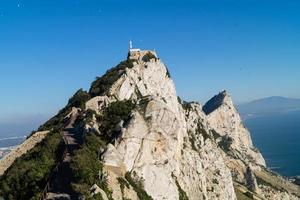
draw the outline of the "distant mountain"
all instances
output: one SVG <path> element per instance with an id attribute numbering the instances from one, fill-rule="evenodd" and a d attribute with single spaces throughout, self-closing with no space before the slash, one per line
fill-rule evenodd
<path id="1" fill-rule="evenodd" d="M 300 99 L 284 98 L 286 97 L 272 96 L 274 97 L 270 97 L 256 100 L 248 103 L 242 104 L 238 106 L 238 109 L 240 113 L 244 119 L 256 117 L 261 116 L 278 113 L 284 113 L 293 111 L 300 110 Z"/>

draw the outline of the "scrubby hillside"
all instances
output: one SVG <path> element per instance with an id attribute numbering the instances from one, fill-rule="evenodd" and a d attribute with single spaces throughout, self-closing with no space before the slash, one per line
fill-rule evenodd
<path id="1" fill-rule="evenodd" d="M 25 175 L 14 176 L 14 169 L 21 168 L 24 163 L 31 162 L 43 155 L 48 158 L 58 155 L 53 144 L 54 154 L 44 154 L 46 150 L 37 145 L 33 150 L 18 159 L 4 174 L 1 178 L 0 193 L 5 199 L 32 199 L 44 196 L 44 199 L 56 199 L 60 198 L 71 199 L 109 199 L 124 200 L 128 199 L 137 200 L 152 199 L 187 200 L 218 199 L 222 200 L 247 199 L 300 199 L 300 188 L 267 169 L 263 158 L 259 151 L 253 146 L 249 132 L 245 128 L 236 109 L 228 93 L 224 91 L 214 97 L 203 107 L 197 103 L 189 103 L 181 100 L 177 96 L 174 84 L 166 67 L 153 51 L 130 52 L 128 58 L 93 82 L 89 92 L 79 90 L 70 100 L 67 106 L 39 129 L 41 130 L 61 133 L 64 146 L 68 150 L 71 144 L 67 141 L 75 136 L 81 138 L 67 158 L 57 159 L 57 164 L 61 161 L 68 168 L 58 167 L 58 172 L 52 176 L 47 177 L 55 165 L 51 162 L 40 175 L 35 194 L 29 187 L 22 193 L 17 193 L 20 184 L 30 185 L 30 180 L 37 179 L 28 168 L 25 174 L 27 178 L 25 182 L 19 182 Z M 69 179 L 64 186 L 71 189 L 63 192 L 59 189 L 55 190 L 55 185 L 61 185 L 59 175 L 63 173 L 62 169 L 70 169 Z M 65 128 L 69 119 L 73 119 L 71 131 Z M 50 185 L 49 189 L 41 190 L 46 183 Z M 39 150 L 40 154 L 31 155 L 35 150 Z M 38 166 L 43 167 L 44 162 L 39 162 Z"/>

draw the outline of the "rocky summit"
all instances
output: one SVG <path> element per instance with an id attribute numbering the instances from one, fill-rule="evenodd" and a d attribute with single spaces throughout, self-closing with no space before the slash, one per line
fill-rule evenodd
<path id="1" fill-rule="evenodd" d="M 70 99 L 68 105 L 55 116 L 39 128 L 37 135 L 42 131 L 47 135 L 33 147 L 17 155 L 6 157 L 16 159 L 8 162 L 11 167 L 7 167 L 6 159 L 0 160 L 0 166 L 5 166 L 0 181 L 0 195 L 5 199 L 64 199 L 145 200 L 149 199 L 160 200 L 246 200 L 250 199 L 293 200 L 300 199 L 300 188 L 267 168 L 263 156 L 253 145 L 249 131 L 245 127 L 237 110 L 228 92 L 223 91 L 216 95 L 203 106 L 195 102 L 185 102 L 177 96 L 175 86 L 165 65 L 154 51 L 146 51 L 135 49 L 129 51 L 127 59 L 108 71 L 105 75 L 96 79 L 88 92 L 80 90 Z M 37 136 L 33 133 L 27 140 Z"/>

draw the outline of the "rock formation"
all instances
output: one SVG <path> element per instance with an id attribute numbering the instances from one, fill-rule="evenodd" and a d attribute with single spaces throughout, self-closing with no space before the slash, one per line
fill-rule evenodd
<path id="1" fill-rule="evenodd" d="M 83 138 L 92 135 L 108 138 L 105 148 L 98 150 L 103 167 L 104 180 L 110 192 L 96 183 L 91 185 L 91 196 L 100 195 L 104 199 L 130 199 L 181 200 L 185 199 L 196 200 L 213 200 L 218 199 L 222 200 L 249 199 L 300 199 L 300 189 L 280 176 L 269 171 L 261 154 L 253 145 L 249 131 L 245 128 L 229 94 L 224 91 L 215 96 L 203 106 L 194 102 L 188 103 L 177 97 L 175 86 L 165 65 L 157 56 L 155 52 L 149 51 L 140 51 L 128 56 L 127 60 L 121 63 L 93 83 L 89 92 L 90 98 L 86 101 L 83 109 L 79 113 L 81 121 L 78 125 L 78 130 L 82 132 Z M 134 102 L 134 108 L 131 109 L 129 118 L 119 120 L 109 131 L 103 129 L 105 110 L 115 102 L 123 102 L 126 101 Z"/>

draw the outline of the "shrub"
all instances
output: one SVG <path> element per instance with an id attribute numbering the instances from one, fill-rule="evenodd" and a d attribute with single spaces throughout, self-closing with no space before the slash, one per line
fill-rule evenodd
<path id="1" fill-rule="evenodd" d="M 156 56 L 150 52 L 149 52 L 143 56 L 142 59 L 144 62 L 148 62 L 152 59 L 154 59 L 152 58 L 156 59 Z"/>
<path id="2" fill-rule="evenodd" d="M 128 171 L 125 175 L 125 178 L 128 182 L 133 188 L 136 192 L 139 198 L 139 199 L 144 200 L 153 200 L 153 198 L 147 194 L 147 193 L 143 188 L 143 186 L 141 182 L 136 181 L 132 178 L 130 173 Z"/>
<path id="3" fill-rule="evenodd" d="M 132 111 L 135 107 L 135 102 L 134 104 L 131 100 L 128 100 L 124 101 L 120 101 L 112 102 L 109 106 L 105 108 L 102 115 L 97 118 L 98 121 L 100 125 L 99 129 L 102 134 L 104 134 L 106 140 L 110 142 L 111 141 L 118 136 L 119 131 L 115 129 L 118 123 L 120 123 L 122 119 L 123 120 L 125 124 L 130 120 L 130 115 Z"/>
<path id="4" fill-rule="evenodd" d="M 91 96 L 90 98 L 89 92 L 88 94 L 87 92 L 82 90 L 83 89 L 79 89 L 69 100 L 67 107 L 74 107 L 84 109 L 85 107 L 85 103 L 89 100 L 90 100 Z"/>
<path id="5" fill-rule="evenodd" d="M 226 152 L 230 151 L 231 146 L 233 142 L 233 139 L 231 137 L 224 135 L 226 136 L 222 136 L 222 140 L 217 144 Z"/>
<path id="6" fill-rule="evenodd" d="M 171 78 L 171 76 L 168 68 L 166 67 L 167 72 L 166 73 L 167 77 L 170 78 Z"/>
<path id="7" fill-rule="evenodd" d="M 71 111 L 71 108 L 64 108 L 56 115 L 49 120 L 44 124 L 38 128 L 38 131 L 45 131 L 47 130 L 60 131 L 66 122 L 65 117 L 67 114 L 67 113 Z"/>
<path id="8" fill-rule="evenodd" d="M 206 140 L 207 139 L 211 139 L 211 137 L 207 131 L 205 129 L 202 123 L 200 121 L 197 123 L 196 134 L 201 134 L 203 137 L 205 142 Z"/>
<path id="9" fill-rule="evenodd" d="M 92 84 L 89 92 L 92 97 L 99 96 L 105 94 L 111 86 L 119 77 L 125 73 L 125 69 L 128 68 L 132 68 L 133 66 L 133 62 L 136 60 L 128 59 L 125 61 L 123 61 L 120 63 L 115 67 L 107 71 L 106 74 L 101 77 L 97 77 L 95 81 Z"/>
<path id="10" fill-rule="evenodd" d="M 36 199 L 40 198 L 40 196 L 46 184 L 48 178 L 52 170 L 60 160 L 60 156 L 63 152 L 64 146 L 61 135 L 59 133 L 51 132 L 46 136 L 42 142 L 38 144 L 32 149 L 27 153 L 22 156 L 16 160 L 0 179 L 0 196 L 3 196 L 5 200 L 26 199 Z"/>
<path id="11" fill-rule="evenodd" d="M 118 177 L 117 179 L 120 185 L 121 191 L 123 196 L 124 196 L 124 192 L 125 186 L 128 190 L 130 187 L 130 186 L 128 182 L 123 178 L 122 177 Z"/>
<path id="12" fill-rule="evenodd" d="M 75 152 L 75 155 L 72 160 L 70 165 L 72 172 L 74 176 L 74 181 L 72 184 L 74 190 L 79 193 L 87 197 L 90 195 L 90 189 L 92 185 L 96 184 L 104 190 L 109 195 L 110 192 L 108 191 L 106 181 L 104 176 L 102 172 L 103 166 L 100 160 L 101 153 L 101 149 L 105 148 L 105 142 L 101 140 L 101 138 L 93 134 L 89 134 L 86 138 L 85 142 L 81 148 Z"/>
<path id="13" fill-rule="evenodd" d="M 178 182 L 177 178 L 173 173 L 172 176 L 175 181 L 178 191 L 179 196 L 179 200 L 189 200 L 189 199 L 185 191 L 183 190 Z"/>
<path id="14" fill-rule="evenodd" d="M 39 127 L 38 131 L 48 130 L 52 130 L 59 131 L 63 127 L 66 122 L 66 118 L 65 120 L 66 115 L 70 113 L 73 106 L 74 107 L 84 109 L 85 107 L 85 103 L 91 98 L 89 94 L 81 89 L 79 89 L 69 100 L 67 106 L 60 110 L 57 115 L 56 115 L 46 122 L 46 123 Z"/>
<path id="15" fill-rule="evenodd" d="M 192 110 L 192 107 L 190 102 L 182 101 L 182 106 L 185 111 L 189 111 Z"/>

